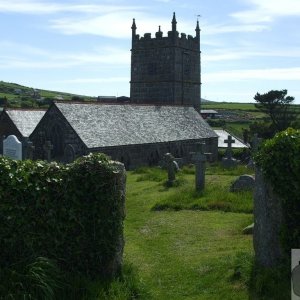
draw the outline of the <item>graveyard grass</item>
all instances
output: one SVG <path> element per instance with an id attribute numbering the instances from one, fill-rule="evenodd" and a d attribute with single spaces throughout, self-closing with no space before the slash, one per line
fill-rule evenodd
<path id="1" fill-rule="evenodd" d="M 192 167 L 183 169 L 177 176 L 177 184 L 173 187 L 168 187 L 164 184 L 167 177 L 166 172 L 156 168 L 147 168 L 127 173 L 127 214 L 125 222 L 125 237 L 126 241 L 124 257 L 125 263 L 132 266 L 138 274 L 139 282 L 144 288 L 140 299 L 249 299 L 248 285 L 251 275 L 253 256 L 252 235 L 242 235 L 242 229 L 253 222 L 252 207 L 252 196 L 248 194 L 244 195 L 239 195 L 235 198 L 226 198 L 231 181 L 238 175 L 246 173 L 243 168 L 234 170 L 225 170 L 215 165 L 212 169 L 208 169 L 206 179 L 206 190 L 203 194 L 194 192 L 193 176 L 194 171 Z M 156 210 L 158 206 L 166 205 L 164 210 Z M 124 299 L 115 297 L 114 299 Z"/>

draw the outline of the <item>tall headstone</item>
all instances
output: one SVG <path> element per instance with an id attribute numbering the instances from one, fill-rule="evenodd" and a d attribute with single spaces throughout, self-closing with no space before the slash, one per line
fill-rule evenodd
<path id="1" fill-rule="evenodd" d="M 200 191 L 204 189 L 205 185 L 205 172 L 206 154 L 204 153 L 205 149 L 205 143 L 196 143 L 196 153 L 192 153 L 192 159 L 195 163 L 195 187 L 197 191 Z"/>
<path id="2" fill-rule="evenodd" d="M 23 139 L 23 159 L 26 159 L 33 160 L 33 155 L 35 148 L 33 145 L 33 143 L 29 140 L 30 139 L 26 137 L 26 138 Z"/>
<path id="3" fill-rule="evenodd" d="M 3 142 L 3 156 L 6 156 L 16 160 L 22 160 L 22 144 L 15 135 L 9 135 Z"/>
<path id="4" fill-rule="evenodd" d="M 228 139 L 224 140 L 224 144 L 225 142 L 227 144 L 227 148 L 226 151 L 225 156 L 222 160 L 222 163 L 225 168 L 228 168 L 233 167 L 237 165 L 237 160 L 233 158 L 232 151 L 232 144 L 236 142 L 235 141 L 230 134 L 229 136 L 228 134 Z"/>
<path id="5" fill-rule="evenodd" d="M 254 169 L 255 165 L 254 159 L 253 158 L 254 154 L 258 151 L 259 147 L 262 142 L 262 138 L 258 138 L 258 134 L 256 133 L 255 133 L 252 140 L 251 147 L 251 156 L 248 164 L 247 165 L 248 168 L 250 168 Z"/>
<path id="6" fill-rule="evenodd" d="M 46 160 L 49 162 L 51 162 L 51 152 L 53 149 L 53 144 L 52 146 L 51 141 L 47 140 L 44 145 L 43 147 L 44 153 L 45 151 Z"/>
<path id="7" fill-rule="evenodd" d="M 171 186 L 174 184 L 176 177 L 175 179 L 175 175 L 179 168 L 178 165 L 175 160 L 172 154 L 170 153 L 166 153 L 164 156 L 164 158 L 168 174 L 168 179 L 167 183 L 170 187 Z"/>
<path id="8" fill-rule="evenodd" d="M 0 136 L 0 155 L 3 155 L 3 142 L 5 138 L 4 134 L 3 136 Z"/>

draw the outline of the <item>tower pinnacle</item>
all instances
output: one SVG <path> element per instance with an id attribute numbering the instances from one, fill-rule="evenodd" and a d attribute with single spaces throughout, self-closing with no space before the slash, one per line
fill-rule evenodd
<path id="1" fill-rule="evenodd" d="M 176 30 L 176 26 L 177 22 L 176 19 L 175 12 L 173 13 L 172 26 L 172 31 L 175 32 Z"/>
<path id="2" fill-rule="evenodd" d="M 131 29 L 132 29 L 132 35 L 135 35 L 136 34 L 136 30 L 137 28 L 135 23 L 135 19 L 133 17 L 133 21 Z"/>

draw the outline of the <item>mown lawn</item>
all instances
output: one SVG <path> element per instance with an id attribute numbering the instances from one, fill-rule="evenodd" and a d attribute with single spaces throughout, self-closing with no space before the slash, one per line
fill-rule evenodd
<path id="1" fill-rule="evenodd" d="M 136 172 L 128 172 L 127 185 L 127 214 L 125 222 L 125 233 L 126 243 L 124 256 L 126 264 L 130 264 L 137 270 L 139 277 L 145 288 L 146 292 L 141 298 L 148 299 L 248 299 L 248 283 L 251 271 L 253 255 L 252 235 L 242 235 L 242 229 L 253 221 L 251 196 L 247 195 L 245 200 L 246 204 L 241 210 L 247 211 L 247 213 L 224 212 L 223 210 L 238 210 L 243 199 L 237 199 L 238 204 L 232 203 L 230 208 L 225 204 L 233 199 L 212 199 L 210 195 L 217 197 L 227 193 L 230 183 L 237 176 L 220 174 L 207 175 L 207 194 L 194 193 L 194 177 L 191 171 L 187 170 L 179 175 L 178 186 L 169 188 L 164 185 L 166 177 L 165 171 L 154 169 L 147 169 Z M 172 201 L 178 201 L 181 197 L 185 197 L 181 207 L 172 210 Z M 159 203 L 166 203 L 170 205 L 167 209 L 158 211 L 154 209 Z M 189 207 L 188 202 L 189 197 L 191 202 L 200 203 L 196 210 L 194 206 Z M 223 204 L 214 208 L 204 206 L 214 202 Z M 218 185 L 219 192 L 209 187 Z M 206 199 L 201 210 L 201 202 L 206 196 Z M 184 195 L 195 195 L 190 197 Z M 187 205 L 187 209 L 182 209 Z"/>

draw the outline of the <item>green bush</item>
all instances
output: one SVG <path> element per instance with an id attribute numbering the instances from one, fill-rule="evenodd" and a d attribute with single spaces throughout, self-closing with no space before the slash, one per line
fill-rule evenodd
<path id="1" fill-rule="evenodd" d="M 115 166 L 111 164 L 106 156 L 102 154 L 93 154 L 79 159 L 70 165 L 50 164 L 40 161 L 15 161 L 4 157 L 0 157 L 0 221 L 1 225 L 0 230 L 1 249 L 0 268 L 6 268 L 21 261 L 31 261 L 36 257 L 40 256 L 56 260 L 61 270 L 93 276 L 111 276 L 113 272 L 115 255 L 120 249 L 120 236 L 122 238 L 124 213 L 124 199 L 116 185 L 120 182 L 120 173 Z"/>
<path id="2" fill-rule="evenodd" d="M 256 159 L 257 164 L 261 167 L 266 178 L 269 180 L 273 187 L 275 192 L 279 195 L 282 200 L 282 204 L 285 223 L 282 229 L 281 241 L 283 247 L 286 251 L 287 255 L 290 255 L 290 248 L 300 248 L 300 154 L 300 130 L 290 129 L 277 134 L 274 138 L 266 141 L 257 154 Z"/>

